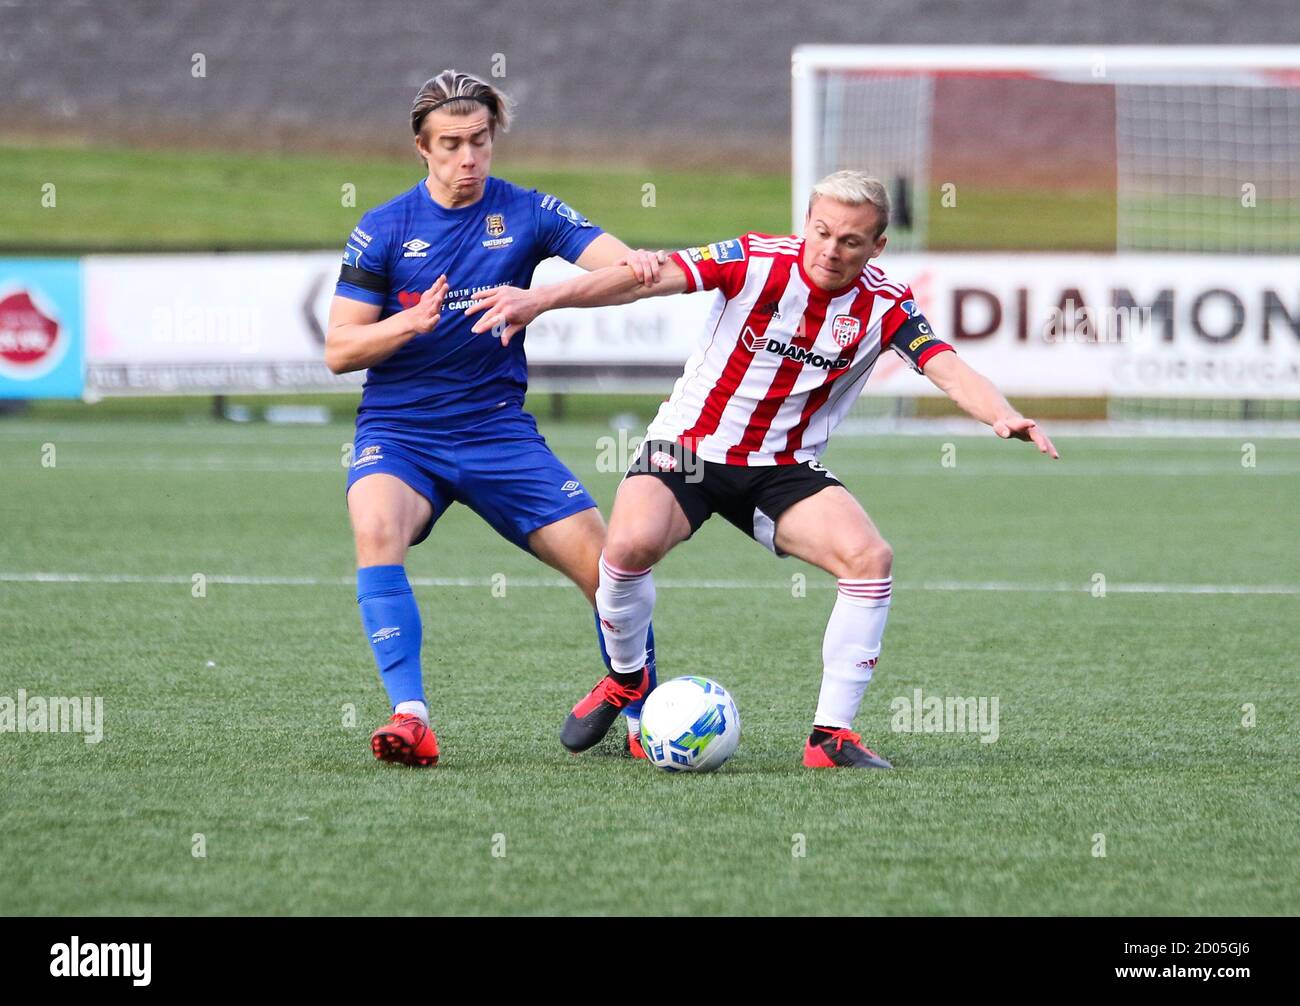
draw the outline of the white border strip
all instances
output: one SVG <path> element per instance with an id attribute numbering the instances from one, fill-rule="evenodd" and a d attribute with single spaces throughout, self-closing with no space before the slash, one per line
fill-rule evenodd
<path id="1" fill-rule="evenodd" d="M 1223 595 L 1300 595 L 1300 584 L 1205 584 L 1136 582 L 1106 584 L 1106 593 L 1133 594 Z M 110 574 L 55 572 L 0 572 L 0 583 L 191 585 L 193 576 L 172 574 Z M 1092 584 L 1061 582 L 1032 584 L 1006 581 L 925 581 L 910 583 L 895 583 L 897 589 L 940 592 L 1091 593 Z M 203 576 L 206 584 L 241 586 L 355 587 L 355 577 L 310 577 L 254 576 L 212 574 Z M 783 579 L 678 579 L 668 577 L 656 580 L 656 586 L 671 589 L 738 590 L 789 589 L 790 581 Z M 488 578 L 462 577 L 410 577 L 413 587 L 452 588 L 492 588 L 493 582 Z M 519 577 L 507 576 L 508 587 L 577 589 L 565 578 Z M 832 589 L 835 584 L 828 582 L 810 584 L 815 589 Z"/>
<path id="2" fill-rule="evenodd" d="M 798 45 L 792 51 L 792 64 L 796 78 L 802 71 L 828 69 L 875 69 L 966 70 L 996 69 L 1038 71 L 1091 70 L 1100 57 L 1109 69 L 1213 69 L 1280 70 L 1300 68 L 1300 46 L 1236 45 L 1212 46 L 976 46 L 954 45 L 916 46 L 870 46 Z"/>

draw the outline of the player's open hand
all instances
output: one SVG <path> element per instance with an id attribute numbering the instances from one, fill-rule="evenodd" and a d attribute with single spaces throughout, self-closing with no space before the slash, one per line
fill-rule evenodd
<path id="1" fill-rule="evenodd" d="M 532 291 L 509 286 L 502 286 L 471 293 L 472 304 L 464 310 L 467 315 L 485 312 L 472 328 L 473 333 L 480 334 L 489 332 L 501 340 L 503 346 L 508 345 L 513 335 L 521 330 L 541 313 L 541 305 Z"/>
<path id="2" fill-rule="evenodd" d="M 652 286 L 659 282 L 661 266 L 667 262 L 667 253 L 662 250 L 655 251 L 633 250 L 625 258 L 618 261 L 615 265 L 626 265 L 631 268 L 639 283 L 645 286 Z"/>
<path id="3" fill-rule="evenodd" d="M 445 274 L 440 276 L 428 290 L 424 291 L 418 302 L 404 312 L 407 316 L 412 330 L 418 334 L 428 333 L 436 327 L 440 319 L 444 299 L 448 291 L 448 282 Z"/>
<path id="4" fill-rule="evenodd" d="M 1033 443 L 1039 448 L 1040 452 L 1048 455 L 1055 459 L 1059 459 L 1059 454 L 1050 439 L 1039 429 L 1034 421 L 1022 416 L 996 420 L 993 424 L 993 429 L 997 436 L 1004 439 L 1013 438 Z"/>

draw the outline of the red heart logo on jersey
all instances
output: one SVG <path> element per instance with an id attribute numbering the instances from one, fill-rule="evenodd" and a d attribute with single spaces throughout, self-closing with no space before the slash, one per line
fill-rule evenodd
<path id="1" fill-rule="evenodd" d="M 397 297 L 403 309 L 408 309 L 413 307 L 420 302 L 421 295 L 419 292 L 399 291 Z"/>

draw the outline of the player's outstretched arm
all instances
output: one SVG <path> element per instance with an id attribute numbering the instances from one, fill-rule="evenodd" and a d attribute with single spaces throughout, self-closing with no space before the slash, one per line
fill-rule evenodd
<path id="1" fill-rule="evenodd" d="M 667 260 L 667 252 L 661 251 L 633 250 L 607 231 L 591 242 L 574 263 L 585 270 L 590 271 L 617 265 L 625 265 L 631 268 L 641 283 L 652 285 L 659 282 L 662 266 Z"/>
<path id="2" fill-rule="evenodd" d="M 415 305 L 379 321 L 380 306 L 337 296 L 332 300 L 325 345 L 325 363 L 333 373 L 340 374 L 368 368 L 386 359 L 417 334 L 430 331 L 437 325 L 448 286 L 445 274 L 426 290 Z"/>
<path id="3" fill-rule="evenodd" d="M 483 312 L 473 328 L 474 333 L 496 333 L 505 345 L 519 331 L 541 314 L 558 308 L 611 306 L 629 303 L 645 298 L 686 292 L 687 276 L 672 260 L 662 266 L 659 282 L 649 286 L 642 282 L 630 266 L 623 265 L 604 268 L 558 283 L 527 290 L 505 286 L 477 292 L 471 295 L 475 302 L 464 310 L 467 315 Z"/>
<path id="4" fill-rule="evenodd" d="M 1040 430 L 1035 422 L 1021 415 L 987 378 L 972 369 L 953 352 L 943 352 L 930 359 L 925 366 L 924 374 L 957 405 L 971 416 L 991 426 L 998 436 L 1005 439 L 1014 438 L 1034 443 L 1041 452 L 1057 459 L 1059 454 L 1049 438 Z"/>

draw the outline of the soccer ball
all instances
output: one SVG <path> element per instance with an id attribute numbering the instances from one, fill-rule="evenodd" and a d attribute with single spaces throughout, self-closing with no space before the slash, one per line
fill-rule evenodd
<path id="1" fill-rule="evenodd" d="M 689 771 L 706 772 L 716 770 L 734 753 L 740 738 L 740 722 L 736 706 L 729 693 L 713 680 L 697 676 L 683 676 L 658 685 L 645 700 L 641 715 L 641 740 L 649 760 L 659 768 L 669 771 Z"/>

